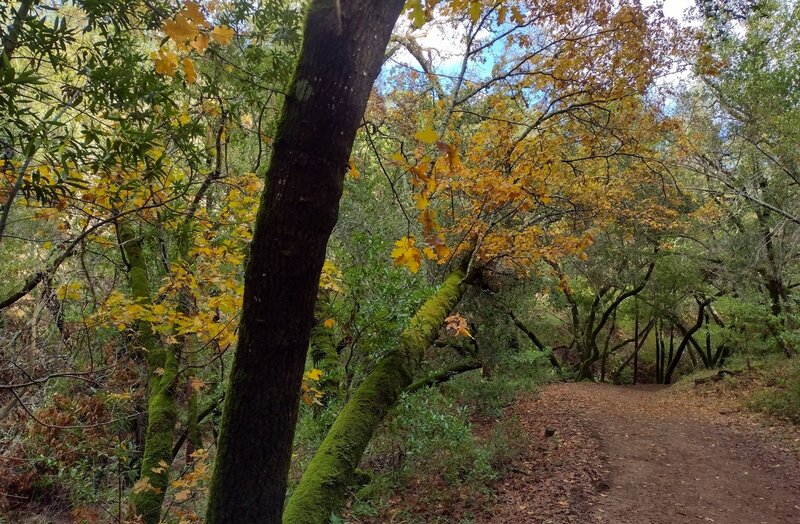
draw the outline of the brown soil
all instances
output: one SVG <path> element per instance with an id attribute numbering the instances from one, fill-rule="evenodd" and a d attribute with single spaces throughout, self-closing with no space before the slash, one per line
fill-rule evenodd
<path id="1" fill-rule="evenodd" d="M 796 449 L 800 439 L 795 427 L 768 425 L 763 419 L 742 412 L 735 401 L 707 388 L 622 387 L 598 384 L 574 383 L 547 386 L 537 398 L 524 398 L 509 408 L 510 414 L 518 416 L 531 438 L 524 459 L 497 487 L 498 504 L 488 509 L 482 521 L 494 524 L 521 523 L 550 523 L 667 524 L 689 522 L 713 522 L 729 524 L 800 523 L 800 462 Z M 545 429 L 555 430 L 553 436 L 545 436 Z"/>

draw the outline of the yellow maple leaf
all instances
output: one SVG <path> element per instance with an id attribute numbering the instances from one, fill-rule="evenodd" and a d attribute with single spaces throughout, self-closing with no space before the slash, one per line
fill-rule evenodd
<path id="1" fill-rule="evenodd" d="M 163 27 L 164 33 L 172 40 L 179 44 L 194 40 L 196 36 L 200 33 L 200 29 L 197 23 L 191 20 L 183 11 L 176 15 L 174 19 L 165 20 Z"/>
<path id="2" fill-rule="evenodd" d="M 197 79 L 197 73 L 194 64 L 190 58 L 186 57 L 182 61 L 183 70 L 186 81 L 190 84 L 194 84 Z"/>
<path id="3" fill-rule="evenodd" d="M 322 376 L 323 374 L 324 376 L 324 371 L 320 369 L 314 368 L 312 368 L 312 369 L 305 373 L 305 378 L 309 380 L 318 381 L 319 381 Z"/>
<path id="4" fill-rule="evenodd" d="M 332 328 L 335 324 L 336 323 L 335 319 L 331 318 L 327 318 L 323 323 L 323 326 L 328 329 Z"/>
<path id="5" fill-rule="evenodd" d="M 200 33 L 191 41 L 190 46 L 196 50 L 198 54 L 203 55 L 208 47 L 210 43 L 210 36 L 206 33 Z"/>
<path id="6" fill-rule="evenodd" d="M 174 76 L 178 65 L 178 55 L 162 48 L 157 53 L 152 55 L 155 65 L 155 70 L 157 74 L 165 75 L 170 77 Z"/>
<path id="7" fill-rule="evenodd" d="M 78 300 L 81 296 L 81 284 L 76 282 L 77 283 L 69 283 L 58 287 L 56 291 L 56 296 L 61 300 Z"/>
<path id="8" fill-rule="evenodd" d="M 424 129 L 419 131 L 414 134 L 414 137 L 423 142 L 427 144 L 432 144 L 436 142 L 439 138 L 438 134 L 429 126 Z"/>
<path id="9" fill-rule="evenodd" d="M 142 492 L 146 492 L 161 493 L 162 489 L 152 486 L 149 480 L 149 477 L 142 477 L 134 484 L 132 489 L 133 493 L 137 494 Z"/>
<path id="10" fill-rule="evenodd" d="M 216 26 L 211 33 L 212 39 L 217 43 L 221 45 L 225 45 L 229 43 L 232 39 L 234 35 L 234 30 L 227 26 Z"/>
<path id="11" fill-rule="evenodd" d="M 424 193 L 419 193 L 413 196 L 417 207 L 420 211 L 424 211 L 429 205 L 429 201 L 427 197 Z"/>
<path id="12" fill-rule="evenodd" d="M 209 25 L 204 14 L 203 14 L 201 10 L 200 5 L 195 2 L 191 1 L 186 1 L 183 11 L 186 15 L 190 19 L 197 24 L 201 26 L 208 27 Z"/>
<path id="13" fill-rule="evenodd" d="M 414 273 L 419 271 L 421 263 L 422 255 L 419 249 L 415 247 L 415 238 L 412 236 L 406 236 L 395 242 L 395 247 L 391 253 L 395 266 L 406 266 Z"/>
<path id="14" fill-rule="evenodd" d="M 174 498 L 176 502 L 182 502 L 188 500 L 191 494 L 191 490 L 183 490 L 176 492 Z"/>

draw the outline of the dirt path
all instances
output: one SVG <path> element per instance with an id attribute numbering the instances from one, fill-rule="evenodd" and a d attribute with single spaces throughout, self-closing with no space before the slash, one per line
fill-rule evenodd
<path id="1" fill-rule="evenodd" d="M 509 409 L 533 438 L 525 460 L 498 488 L 499 503 L 486 515 L 486 523 L 550 523 L 667 524 L 689 522 L 714 522 L 727 524 L 800 523 L 800 462 L 797 455 L 755 423 L 734 414 L 706 409 L 697 410 L 664 388 L 628 388 L 586 383 L 553 385 L 544 389 L 538 399 L 524 399 Z M 552 436 L 544 436 L 547 428 L 556 431 Z"/>

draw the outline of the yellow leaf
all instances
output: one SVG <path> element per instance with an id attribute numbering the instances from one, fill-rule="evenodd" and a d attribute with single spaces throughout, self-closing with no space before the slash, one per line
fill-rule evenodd
<path id="1" fill-rule="evenodd" d="M 51 172 L 49 167 L 45 165 L 39 165 L 37 169 L 40 176 L 40 179 L 44 180 L 49 184 L 53 184 L 54 182 L 51 176 Z"/>
<path id="2" fill-rule="evenodd" d="M 196 377 L 191 377 L 189 381 L 189 386 L 196 392 L 200 390 L 204 387 L 206 386 L 205 382 L 202 380 Z"/>
<path id="3" fill-rule="evenodd" d="M 336 322 L 335 319 L 331 318 L 327 318 L 323 323 L 324 327 L 329 329 L 333 327 L 334 326 Z"/>
<path id="4" fill-rule="evenodd" d="M 313 368 L 312 369 L 305 373 L 305 376 L 308 380 L 319 381 L 323 374 L 325 373 L 321 369 Z"/>
<path id="5" fill-rule="evenodd" d="M 191 58 L 185 57 L 182 62 L 183 70 L 186 81 L 190 84 L 194 84 L 197 79 L 197 73 Z"/>
<path id="6" fill-rule="evenodd" d="M 421 27 L 425 21 L 425 12 L 422 4 L 422 0 L 408 0 L 403 8 L 407 11 L 412 23 L 412 27 L 416 29 Z"/>
<path id="7" fill-rule="evenodd" d="M 204 54 L 210 43 L 210 36 L 206 33 L 199 33 L 195 38 L 190 44 L 200 55 Z"/>
<path id="8" fill-rule="evenodd" d="M 432 260 L 436 260 L 437 256 L 433 249 L 427 246 L 422 250 L 428 259 Z"/>
<path id="9" fill-rule="evenodd" d="M 133 486 L 132 491 L 136 494 L 147 491 L 148 492 L 161 493 L 162 489 L 152 486 L 149 481 L 149 477 L 141 477 Z"/>
<path id="10" fill-rule="evenodd" d="M 177 14 L 175 18 L 165 21 L 163 28 L 164 33 L 170 38 L 178 44 L 182 44 L 187 41 L 192 41 L 200 32 L 198 25 L 192 21 L 182 12 Z"/>
<path id="11" fill-rule="evenodd" d="M 347 175 L 354 179 L 358 179 L 360 175 L 357 169 L 353 158 L 351 157 L 348 162 L 349 168 Z"/>
<path id="12" fill-rule="evenodd" d="M 469 6 L 468 11 L 470 18 L 473 23 L 477 23 L 480 18 L 481 12 L 481 4 L 477 1 L 472 1 Z"/>
<path id="13" fill-rule="evenodd" d="M 165 370 L 163 369 L 165 368 L 159 367 L 153 371 L 153 374 L 160 376 L 164 374 Z"/>
<path id="14" fill-rule="evenodd" d="M 80 292 L 82 288 L 81 284 L 76 282 L 72 282 L 58 287 L 56 291 L 56 295 L 58 299 L 63 300 L 76 300 L 81 298 L 81 294 Z"/>
<path id="15" fill-rule="evenodd" d="M 175 493 L 174 498 L 176 502 L 182 502 L 188 500 L 191 494 L 191 491 L 187 490 L 182 490 Z"/>
<path id="16" fill-rule="evenodd" d="M 416 202 L 416 206 L 420 211 L 424 211 L 429 205 L 429 201 L 424 193 L 418 193 L 413 197 Z"/>
<path id="17" fill-rule="evenodd" d="M 437 141 L 439 137 L 437 133 L 429 127 L 427 127 L 420 131 L 416 132 L 414 136 L 419 140 L 427 144 L 432 144 Z"/>
<path id="18" fill-rule="evenodd" d="M 413 236 L 407 236 L 395 242 L 395 247 L 391 253 L 395 266 L 406 266 L 414 273 L 419 272 L 422 255 L 419 249 L 415 247 L 415 240 Z"/>
<path id="19" fill-rule="evenodd" d="M 218 26 L 213 29 L 211 35 L 212 39 L 217 43 L 221 45 L 225 45 L 230 42 L 234 35 L 234 30 L 227 26 Z"/>
<path id="20" fill-rule="evenodd" d="M 200 5 L 195 2 L 191 1 L 186 1 L 183 11 L 186 13 L 187 17 L 199 25 L 208 26 L 208 23 L 204 15 L 201 10 Z"/>
<path id="21" fill-rule="evenodd" d="M 155 64 L 155 70 L 157 74 L 165 75 L 170 77 L 174 76 L 178 65 L 178 57 L 176 53 L 163 49 L 159 49 L 158 54 L 154 54 L 153 57 Z"/>

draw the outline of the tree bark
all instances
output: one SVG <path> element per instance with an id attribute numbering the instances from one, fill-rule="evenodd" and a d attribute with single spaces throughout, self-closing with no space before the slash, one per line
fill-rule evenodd
<path id="1" fill-rule="evenodd" d="M 177 422 L 178 412 L 175 396 L 175 381 L 178 370 L 178 361 L 174 349 L 163 347 L 148 322 L 138 322 L 137 327 L 138 344 L 144 354 L 138 357 L 146 359 L 148 387 L 147 425 L 139 480 L 147 479 L 147 486 L 131 493 L 132 511 L 141 517 L 144 524 L 157 524 L 160 520 L 160 512 L 169 482 L 169 467 L 163 467 L 161 463 L 172 464 L 172 442 L 174 429 Z M 128 267 L 129 284 L 132 296 L 138 303 L 149 304 L 151 300 L 151 288 L 141 241 L 134 231 L 131 223 L 121 220 L 117 226 L 119 243 Z"/>
<path id="2" fill-rule="evenodd" d="M 313 0 L 308 8 L 303 45 L 278 125 L 271 161 L 266 173 L 267 183 L 256 219 L 249 260 L 245 275 L 243 306 L 238 343 L 233 362 L 207 508 L 207 523 L 276 523 L 281 520 L 303 371 L 313 320 L 313 311 L 328 239 L 337 219 L 339 201 L 355 134 L 363 116 L 372 85 L 380 69 L 390 34 L 404 4 L 403 0 Z"/>
<path id="3" fill-rule="evenodd" d="M 681 358 L 684 350 L 689 343 L 689 339 L 702 327 L 703 323 L 705 309 L 714 299 L 708 299 L 701 301 L 698 298 L 698 316 L 695 322 L 686 332 L 676 351 L 674 358 L 668 362 L 668 366 L 662 380 L 664 384 L 671 384 L 673 374 L 679 364 Z"/>
<path id="4" fill-rule="evenodd" d="M 466 286 L 463 272 L 457 270 L 445 280 L 439 289 L 418 311 L 402 334 L 399 346 L 380 360 L 358 388 L 338 416 L 312 460 L 287 505 L 283 520 L 283 524 L 328 524 L 331 514 L 341 506 L 360 459 L 375 430 L 399 396 L 412 382 L 413 376 L 427 348 L 433 343 L 444 320 L 461 298 Z"/>
<path id="5" fill-rule="evenodd" d="M 621 372 L 632 362 L 634 363 L 633 372 L 633 385 L 637 385 L 638 363 L 638 355 L 648 337 L 651 330 L 656 324 L 655 318 L 651 318 L 651 319 L 642 331 L 640 331 L 636 340 L 634 350 L 616 370 L 613 375 L 613 379 L 614 383 L 619 384 L 621 383 Z"/>

